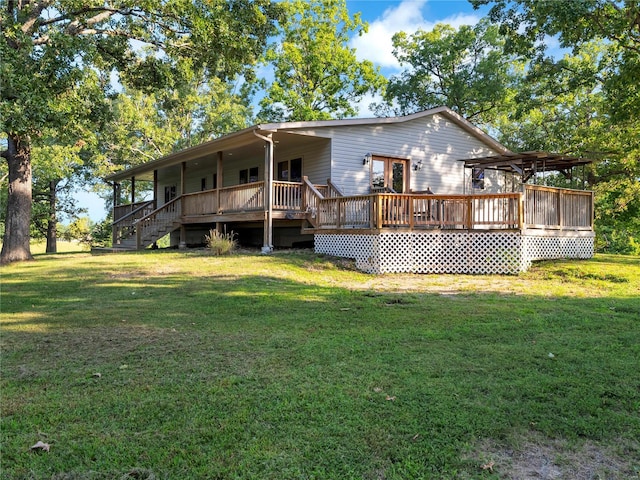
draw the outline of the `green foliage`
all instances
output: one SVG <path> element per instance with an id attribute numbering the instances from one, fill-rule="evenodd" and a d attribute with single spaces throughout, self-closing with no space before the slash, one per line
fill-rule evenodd
<path id="1" fill-rule="evenodd" d="M 214 0 L 206 2 L 158 1 L 92 5 L 66 0 L 48 2 L 8 2 L 0 11 L 0 130 L 8 136 L 10 149 L 4 152 L 14 183 L 8 203 L 7 222 L 10 238 L 5 238 L 1 260 L 29 259 L 28 235 L 31 203 L 30 153 L 41 137 L 48 144 L 74 146 L 80 141 L 98 148 L 89 132 L 99 131 L 110 118 L 108 98 L 112 95 L 110 77 L 117 72 L 123 84 L 144 88 L 146 92 L 164 88 L 185 77 L 193 70 L 224 81 L 243 73 L 250 77 L 253 66 L 265 48 L 267 37 L 274 32 L 274 22 L 281 14 L 282 6 L 268 0 Z M 106 161 L 103 155 L 90 158 Z"/>
<path id="2" fill-rule="evenodd" d="M 475 6 L 493 4 L 489 14 L 490 21 L 500 25 L 500 32 L 507 37 L 506 47 L 509 52 L 517 52 L 537 62 L 548 62 L 546 41 L 557 37 L 561 47 L 573 49 L 574 55 L 585 45 L 595 40 L 604 40 L 610 47 L 605 63 L 599 68 L 603 91 L 607 97 L 608 109 L 616 121 L 625 121 L 635 119 L 640 108 L 640 91 L 637 80 L 640 76 L 640 9 L 636 0 L 574 0 L 570 2 L 517 0 L 470 0 Z"/>
<path id="3" fill-rule="evenodd" d="M 266 89 L 266 97 L 260 102 L 261 110 L 258 116 L 263 121 L 321 120 L 354 116 L 358 113 L 355 104 L 367 94 L 377 92 L 384 86 L 384 79 L 370 61 L 357 61 L 354 49 L 348 47 L 351 33 L 362 34 L 368 28 L 358 14 L 350 17 L 345 0 L 294 0 L 283 4 L 287 14 L 281 25 L 281 39 L 269 48 L 265 58 L 266 63 L 273 65 L 275 79 Z"/>
<path id="4" fill-rule="evenodd" d="M 208 235 L 205 235 L 205 243 L 208 249 L 215 255 L 226 255 L 232 253 L 237 247 L 236 235 L 232 230 L 230 233 L 224 232 L 220 232 L 214 229 L 211 229 Z"/>
<path id="5" fill-rule="evenodd" d="M 108 217 L 103 220 L 92 225 L 90 233 L 91 245 L 93 247 L 108 247 L 112 246 L 112 221 L 110 217 Z"/>
<path id="6" fill-rule="evenodd" d="M 406 68 L 400 75 L 391 78 L 385 94 L 386 103 L 378 106 L 379 114 L 391 110 L 398 114 L 408 114 L 425 109 L 446 105 L 469 120 L 485 125 L 490 125 L 497 115 L 513 106 L 510 101 L 522 69 L 512 56 L 505 55 L 502 48 L 504 41 L 495 27 L 484 20 L 474 26 L 462 26 L 457 30 L 446 24 L 437 24 L 432 31 L 419 31 L 411 35 L 401 32 L 394 34 L 394 55 Z"/>
<path id="7" fill-rule="evenodd" d="M 67 234 L 70 239 L 76 240 L 80 243 L 83 244 L 91 245 L 93 241 L 92 236 L 92 230 L 93 230 L 90 219 L 87 217 L 80 217 L 75 219 L 68 225 L 67 230 Z"/>

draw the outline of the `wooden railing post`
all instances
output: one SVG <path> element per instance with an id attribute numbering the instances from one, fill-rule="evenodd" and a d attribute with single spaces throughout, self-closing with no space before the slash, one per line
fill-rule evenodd
<path id="1" fill-rule="evenodd" d="M 564 196 L 562 191 L 558 191 L 557 194 L 557 216 L 558 226 L 562 229 L 564 221 L 563 216 L 563 204 Z"/>
<path id="2" fill-rule="evenodd" d="M 466 222 L 466 227 L 468 230 L 472 230 L 473 226 L 473 196 L 469 196 L 466 200 L 466 213 L 467 217 Z"/>
<path id="3" fill-rule="evenodd" d="M 375 227 L 376 211 L 376 205 L 372 196 L 369 196 L 368 200 L 369 210 L 369 227 L 370 229 L 374 229 Z"/>
<path id="4" fill-rule="evenodd" d="M 520 193 L 518 199 L 518 227 L 521 232 L 524 228 L 524 218 L 525 212 L 524 214 L 525 198 L 525 193 Z"/>
<path id="5" fill-rule="evenodd" d="M 376 194 L 374 198 L 375 198 L 377 205 L 377 221 L 375 227 L 377 229 L 381 229 L 383 224 L 383 216 L 382 199 L 382 195 L 378 194 Z"/>

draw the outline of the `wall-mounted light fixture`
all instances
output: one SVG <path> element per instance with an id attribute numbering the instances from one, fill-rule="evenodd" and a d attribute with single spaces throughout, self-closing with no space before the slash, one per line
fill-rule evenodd
<path id="1" fill-rule="evenodd" d="M 372 158 L 372 154 L 368 152 L 369 153 L 366 153 L 363 159 L 363 165 L 367 165 L 371 162 Z"/>
<path id="2" fill-rule="evenodd" d="M 416 171 L 421 170 L 423 165 L 422 159 L 421 159 L 417 162 L 413 163 L 413 170 Z"/>

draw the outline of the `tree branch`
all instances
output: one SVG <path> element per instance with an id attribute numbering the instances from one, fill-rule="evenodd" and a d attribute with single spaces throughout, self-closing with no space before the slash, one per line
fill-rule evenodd
<path id="1" fill-rule="evenodd" d="M 33 31 L 34 27 L 38 22 L 39 17 L 42 12 L 51 4 L 51 0 L 43 0 L 39 2 L 31 12 L 26 21 L 22 25 L 21 29 L 24 34 L 29 34 Z"/>

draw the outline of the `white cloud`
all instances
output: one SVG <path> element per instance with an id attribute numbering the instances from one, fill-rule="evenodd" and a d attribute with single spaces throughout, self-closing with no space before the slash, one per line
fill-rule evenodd
<path id="1" fill-rule="evenodd" d="M 392 38 L 395 33 L 403 31 L 410 35 L 419 30 L 431 30 L 438 23 L 447 23 L 456 28 L 462 25 L 475 25 L 480 19 L 480 15 L 460 13 L 439 19 L 429 20 L 425 19 L 422 12 L 428 0 L 404 0 L 395 7 L 387 9 L 382 16 L 369 24 L 369 30 L 366 34 L 352 39 L 351 46 L 356 49 L 356 55 L 359 60 L 369 60 L 384 69 L 389 69 L 393 71 L 400 71 L 400 66 L 392 53 L 393 48 Z"/>

